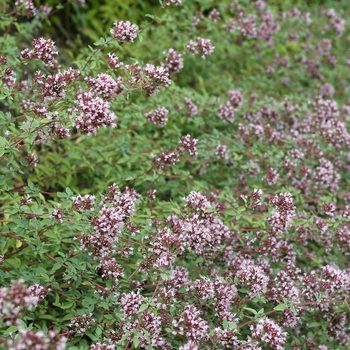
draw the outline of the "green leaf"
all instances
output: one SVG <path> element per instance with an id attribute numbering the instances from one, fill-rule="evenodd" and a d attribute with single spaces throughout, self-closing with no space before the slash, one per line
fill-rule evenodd
<path id="1" fill-rule="evenodd" d="M 139 312 L 142 312 L 148 308 L 150 306 L 147 304 L 142 304 L 140 307 Z"/>
<path id="2" fill-rule="evenodd" d="M 242 310 L 246 310 L 252 312 L 255 316 L 257 313 L 257 311 L 251 308 L 248 308 L 246 307 Z"/>
<path id="3" fill-rule="evenodd" d="M 133 344 L 135 348 L 138 348 L 139 342 L 139 338 L 138 337 L 134 337 L 133 340 Z"/>
<path id="4" fill-rule="evenodd" d="M 61 305 L 62 310 L 63 309 L 71 309 L 71 308 L 73 309 L 74 304 L 75 306 L 75 302 L 68 302 Z"/>
<path id="5" fill-rule="evenodd" d="M 275 308 L 274 306 L 274 310 L 278 311 L 282 311 L 288 308 L 288 306 L 283 303 L 278 304 Z"/>
<path id="6" fill-rule="evenodd" d="M 18 330 L 17 326 L 11 326 L 6 330 L 5 330 L 3 334 L 5 335 L 17 332 Z"/>
<path id="7" fill-rule="evenodd" d="M 103 37 L 99 37 L 101 38 L 92 44 L 96 46 L 104 45 L 106 41 Z"/>
<path id="8" fill-rule="evenodd" d="M 309 328 L 317 327 L 321 325 L 320 324 L 319 322 L 312 322 L 309 324 Z"/>

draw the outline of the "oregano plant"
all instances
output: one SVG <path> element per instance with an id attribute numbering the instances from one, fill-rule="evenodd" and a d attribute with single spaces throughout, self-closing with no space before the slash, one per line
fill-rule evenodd
<path id="1" fill-rule="evenodd" d="M 350 344 L 349 320 L 350 284 L 350 200 L 349 177 L 350 143 L 349 14 L 347 1 L 338 1 L 336 9 L 331 1 L 246 1 L 182 0 L 105 2 L 77 0 L 50 0 L 46 5 L 34 0 L 4 1 L 0 5 L 0 348 L 5 349 L 81 350 L 170 349 L 311 350 L 348 349 Z"/>

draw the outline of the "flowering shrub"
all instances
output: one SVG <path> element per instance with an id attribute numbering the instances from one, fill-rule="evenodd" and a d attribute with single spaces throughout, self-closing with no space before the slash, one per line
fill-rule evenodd
<path id="1" fill-rule="evenodd" d="M 298 9 L 287 2 L 245 1 L 193 1 L 167 0 L 159 3 L 125 1 L 122 8 L 113 3 L 94 7 L 95 1 L 71 0 L 63 5 L 54 0 L 38 8 L 33 0 L 6 1 L 0 5 L 0 223 L 0 347 L 6 349 L 247 349 L 303 349 L 307 350 L 348 349 L 350 345 L 350 268 L 349 264 L 350 232 L 349 150 L 350 140 L 349 17 L 347 0 L 337 2 L 337 9 L 299 1 Z M 68 12 L 70 27 L 60 24 Z"/>

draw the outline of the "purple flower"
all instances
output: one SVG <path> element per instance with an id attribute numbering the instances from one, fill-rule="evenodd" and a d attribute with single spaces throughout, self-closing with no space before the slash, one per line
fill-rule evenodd
<path id="1" fill-rule="evenodd" d="M 90 92 L 84 92 L 82 93 L 78 93 L 76 97 L 76 103 L 79 107 L 74 110 L 79 113 L 75 117 L 74 124 L 76 128 L 80 129 L 83 134 L 92 135 L 92 134 L 96 135 L 98 128 L 108 126 L 113 128 L 116 127 L 115 121 L 117 117 L 110 109 L 110 103 L 96 96 Z"/>
<path id="2" fill-rule="evenodd" d="M 193 138 L 189 135 L 185 135 L 187 136 L 182 136 L 179 142 L 178 150 L 181 152 L 181 151 L 185 150 L 192 156 L 198 156 L 197 147 L 198 140 Z"/>
<path id="3" fill-rule="evenodd" d="M 212 54 L 214 50 L 215 46 L 212 46 L 210 39 L 206 39 L 199 37 L 198 36 L 197 42 L 195 42 L 191 40 L 188 42 L 187 47 L 188 48 L 190 53 L 197 54 L 201 54 L 201 55 L 204 60 L 207 56 Z"/>
<path id="4" fill-rule="evenodd" d="M 90 77 L 90 76 L 85 78 L 86 81 L 88 85 L 92 87 L 96 93 L 97 94 L 102 94 L 103 98 L 108 99 L 114 98 L 114 97 L 122 91 L 121 77 L 118 77 L 116 81 L 114 78 L 107 74 L 103 73 L 101 73 L 95 78 Z"/>
<path id="5" fill-rule="evenodd" d="M 276 350 L 281 350 L 285 349 L 284 344 L 285 346 L 287 332 L 282 331 L 284 330 L 273 321 L 267 318 L 266 319 L 260 320 L 256 326 L 251 326 L 252 334 L 252 338 L 264 342 L 272 348 Z"/>
<path id="6" fill-rule="evenodd" d="M 159 107 L 161 108 L 157 108 L 154 112 L 150 112 L 146 114 L 146 117 L 148 121 L 152 122 L 157 125 L 164 127 L 168 120 L 167 116 L 169 112 L 169 110 L 164 107 Z"/>
<path id="7" fill-rule="evenodd" d="M 184 66 L 182 55 L 174 50 L 175 49 L 171 48 L 168 51 L 168 56 L 166 57 L 166 61 L 164 65 L 165 69 L 166 67 L 170 73 L 178 73 Z"/>
<path id="8" fill-rule="evenodd" d="M 137 36 L 138 29 L 137 25 L 129 23 L 131 22 L 129 21 L 115 21 L 114 26 L 110 31 L 114 38 L 117 40 L 121 42 L 133 42 L 134 40 Z"/>

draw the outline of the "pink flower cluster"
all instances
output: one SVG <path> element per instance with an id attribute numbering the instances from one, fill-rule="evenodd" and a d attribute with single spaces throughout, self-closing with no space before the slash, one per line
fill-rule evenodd
<path id="1" fill-rule="evenodd" d="M 218 110 L 218 115 L 220 119 L 226 122 L 233 123 L 235 115 L 237 111 L 243 104 L 243 96 L 241 92 L 237 90 L 232 90 L 228 91 L 228 96 L 229 100 L 220 106 Z"/>
<path id="2" fill-rule="evenodd" d="M 179 144 L 178 148 L 179 152 L 186 151 L 192 156 L 194 157 L 198 155 L 197 148 L 197 146 L 198 140 L 193 138 L 189 135 L 185 135 L 187 136 L 182 136 L 179 142 Z"/>
<path id="3" fill-rule="evenodd" d="M 257 325 L 251 327 L 252 333 L 252 338 L 263 342 L 272 348 L 276 350 L 284 350 L 285 348 L 284 346 L 286 341 L 286 337 L 287 333 L 283 331 L 281 327 L 272 320 L 268 318 L 266 318 L 259 321 Z"/>
<path id="4" fill-rule="evenodd" d="M 167 70 L 168 68 L 169 73 L 178 73 L 184 66 L 184 62 L 181 54 L 177 52 L 172 48 L 171 47 L 168 51 L 166 59 L 164 66 Z"/>
<path id="5" fill-rule="evenodd" d="M 74 121 L 74 126 L 78 129 L 84 134 L 91 135 L 96 135 L 99 128 L 108 126 L 113 128 L 116 127 L 115 121 L 117 117 L 110 109 L 110 103 L 95 95 L 91 92 L 83 92 L 77 94 L 76 99 L 77 107 L 71 110 L 76 113 Z"/>
<path id="6" fill-rule="evenodd" d="M 42 61 L 46 65 L 52 68 L 56 69 L 60 68 L 58 63 L 53 56 L 58 54 L 58 51 L 57 51 L 53 41 L 50 39 L 47 40 L 43 38 L 39 38 L 37 39 L 33 39 L 32 45 L 34 50 L 29 51 L 29 49 L 25 49 L 21 51 L 21 56 L 27 60 L 38 59 Z"/>
<path id="7" fill-rule="evenodd" d="M 203 59 L 210 55 L 214 52 L 214 46 L 212 46 L 210 39 L 206 39 L 199 37 L 198 36 L 197 42 L 190 40 L 187 45 L 187 47 L 190 53 L 195 54 L 200 54 Z"/>
<path id="8" fill-rule="evenodd" d="M 274 233 L 281 233 L 285 232 L 290 225 L 292 219 L 295 214 L 295 207 L 293 204 L 293 199 L 291 193 L 285 192 L 287 193 L 281 193 L 274 196 L 271 200 L 271 204 L 275 207 L 276 211 L 266 219 L 270 224 Z"/>
<path id="9" fill-rule="evenodd" d="M 131 22 L 129 21 L 115 21 L 114 26 L 110 31 L 114 38 L 115 39 L 121 42 L 133 42 L 137 36 L 138 34 L 138 29 L 137 25 L 129 23 Z"/>
<path id="10" fill-rule="evenodd" d="M 90 234 L 86 233 L 77 238 L 83 250 L 87 250 L 93 255 L 98 258 L 102 258 L 102 266 L 105 276 L 112 276 L 117 279 L 123 275 L 123 271 L 116 261 L 106 257 L 115 251 L 115 244 L 118 240 L 126 219 L 134 214 L 136 202 L 140 196 L 134 190 L 127 188 L 123 194 L 115 184 L 114 184 L 109 187 L 108 191 L 104 196 L 99 206 L 98 213 L 91 218 L 91 225 L 94 232 Z M 73 197 L 73 205 L 80 211 L 84 209 L 91 211 L 93 203 L 93 199 L 84 197 Z"/>
<path id="11" fill-rule="evenodd" d="M 162 126 L 162 127 L 165 126 L 168 120 L 167 115 L 169 114 L 169 110 L 164 107 L 159 107 L 161 108 L 157 108 L 154 112 L 150 112 L 145 115 L 148 121 L 152 122 L 157 125 Z"/>
<path id="12" fill-rule="evenodd" d="M 95 78 L 90 77 L 90 76 L 85 78 L 86 81 L 89 86 L 91 86 L 96 94 L 101 94 L 104 99 L 111 99 L 121 92 L 123 88 L 122 89 L 121 77 L 118 77 L 116 80 L 108 74 L 102 73 Z"/>

